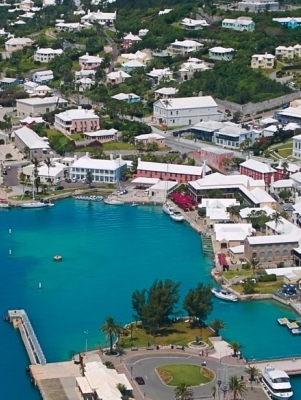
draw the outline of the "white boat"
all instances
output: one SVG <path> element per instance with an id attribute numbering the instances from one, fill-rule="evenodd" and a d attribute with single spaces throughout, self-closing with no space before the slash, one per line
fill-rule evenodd
<path id="1" fill-rule="evenodd" d="M 224 289 L 219 290 L 215 288 L 211 289 L 211 291 L 214 296 L 223 300 L 235 302 L 239 300 L 238 299 L 237 296 L 236 296 L 230 292 Z"/>
<path id="2" fill-rule="evenodd" d="M 131 205 L 131 207 L 134 207 L 138 206 L 138 203 L 133 202 Z"/>
<path id="3" fill-rule="evenodd" d="M 9 203 L 7 200 L 0 199 L 0 208 L 10 208 L 10 204 Z"/>
<path id="4" fill-rule="evenodd" d="M 108 205 L 123 205 L 125 204 L 122 200 L 110 198 L 109 197 L 105 199 L 104 198 L 104 203 Z"/>
<path id="5" fill-rule="evenodd" d="M 170 215 L 175 212 L 175 209 L 167 202 L 163 204 L 162 208 L 164 212 L 165 213 L 169 215 Z"/>
<path id="6" fill-rule="evenodd" d="M 286 372 L 279 370 L 275 369 L 273 366 L 267 365 L 262 375 L 262 380 L 264 385 L 266 389 L 273 399 L 279 400 L 284 399 L 288 399 L 293 396 L 293 392 L 291 386 L 290 379 Z"/>
<path id="7" fill-rule="evenodd" d="M 34 202 L 22 203 L 20 206 L 23 208 L 31 208 L 29 209 L 36 208 L 40 208 L 47 207 L 55 205 L 51 203 L 46 203 L 39 201 L 32 201 Z"/>
<path id="8" fill-rule="evenodd" d="M 176 211 L 174 211 L 174 212 L 170 214 L 170 218 L 177 222 L 181 222 L 185 220 L 183 219 L 185 219 L 181 213 L 182 212 Z"/>

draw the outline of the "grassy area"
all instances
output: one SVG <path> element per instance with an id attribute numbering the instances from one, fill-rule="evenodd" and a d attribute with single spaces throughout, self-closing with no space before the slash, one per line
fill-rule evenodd
<path id="1" fill-rule="evenodd" d="M 76 134 L 71 134 L 70 137 L 71 140 L 78 141 L 83 140 L 83 135 L 79 133 L 74 133 Z"/>
<path id="2" fill-rule="evenodd" d="M 281 157 L 286 158 L 292 155 L 292 148 L 288 148 L 290 149 L 284 149 L 278 150 L 278 153 Z"/>
<path id="3" fill-rule="evenodd" d="M 79 61 L 78 60 L 74 60 L 72 63 L 72 70 L 79 71 L 81 70 L 81 68 L 79 64 Z"/>
<path id="4" fill-rule="evenodd" d="M 177 364 L 172 364 L 156 368 L 157 371 L 162 380 L 168 385 L 173 386 L 177 386 L 184 382 L 188 386 L 197 386 L 201 384 L 205 384 L 209 382 L 213 379 L 214 376 L 208 377 L 208 370 L 199 366 L 195 365 Z"/>
<path id="5" fill-rule="evenodd" d="M 278 280 L 273 282 L 258 282 L 256 285 L 256 293 L 261 294 L 271 294 L 278 289 L 280 289 L 283 284 L 282 278 Z M 233 285 L 232 288 L 236 291 L 241 294 L 243 293 L 243 287 L 240 283 L 239 285 Z"/>
<path id="6" fill-rule="evenodd" d="M 103 144 L 102 148 L 104 151 L 115 150 L 136 150 L 136 147 L 133 145 L 128 143 L 118 142 L 109 142 Z"/>
<path id="7" fill-rule="evenodd" d="M 64 148 L 69 141 L 70 139 L 60 132 L 54 129 L 45 129 L 48 139 L 49 137 L 50 146 L 56 150 Z"/>
<path id="8" fill-rule="evenodd" d="M 197 327 L 193 329 L 189 323 L 190 322 L 180 321 L 168 326 L 162 328 L 158 331 L 156 336 L 154 337 L 143 329 L 135 325 L 132 334 L 132 340 L 129 331 L 127 336 L 123 335 L 119 343 L 121 346 L 126 348 L 133 347 L 147 347 L 148 343 L 159 345 L 168 345 L 172 344 L 177 345 L 186 345 L 190 342 L 194 341 L 197 335 L 202 341 L 207 342 L 209 337 L 214 335 L 213 334 L 212 330 L 208 328 L 201 328 Z"/>
<path id="9" fill-rule="evenodd" d="M 223 272 L 223 276 L 228 279 L 232 279 L 233 278 L 242 276 L 246 277 L 247 276 L 251 276 L 252 272 L 247 270 L 241 269 L 243 270 L 234 270 Z"/>

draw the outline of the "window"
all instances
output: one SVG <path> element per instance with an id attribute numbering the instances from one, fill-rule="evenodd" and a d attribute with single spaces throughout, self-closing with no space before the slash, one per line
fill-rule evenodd
<path id="1" fill-rule="evenodd" d="M 272 258 L 272 251 L 269 251 L 267 256 L 269 257 L 267 258 Z"/>
<path id="2" fill-rule="evenodd" d="M 263 252 L 260 253 L 260 258 L 264 258 L 265 257 L 265 253 Z"/>
<path id="3" fill-rule="evenodd" d="M 288 253 L 288 251 L 287 250 L 283 250 L 283 256 L 286 257 L 287 257 Z"/>
<path id="4" fill-rule="evenodd" d="M 280 251 L 276 251 L 275 253 L 275 257 L 279 257 L 280 255 Z"/>

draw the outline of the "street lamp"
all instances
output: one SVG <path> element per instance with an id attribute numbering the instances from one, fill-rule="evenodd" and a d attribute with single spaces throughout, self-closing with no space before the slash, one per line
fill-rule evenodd
<path id="1" fill-rule="evenodd" d="M 132 379 L 132 374 L 133 366 L 131 366 L 130 369 L 131 377 L 131 381 Z"/>
<path id="2" fill-rule="evenodd" d="M 86 335 L 85 342 L 85 346 L 86 352 L 87 354 L 88 344 L 88 337 L 89 331 L 87 330 L 85 330 L 84 333 Z"/>

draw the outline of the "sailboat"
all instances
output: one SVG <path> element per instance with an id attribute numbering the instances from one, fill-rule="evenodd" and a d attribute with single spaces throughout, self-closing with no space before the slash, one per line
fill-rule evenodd
<path id="1" fill-rule="evenodd" d="M 31 202 L 21 203 L 21 208 L 33 209 L 34 208 L 52 207 L 54 204 L 49 202 L 45 202 L 37 200 L 35 200 L 35 196 L 34 185 L 35 180 L 33 180 L 33 186 L 32 191 L 33 195 L 32 200 Z"/>

